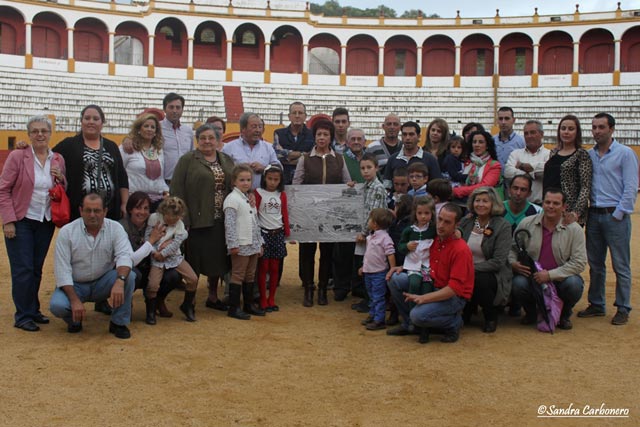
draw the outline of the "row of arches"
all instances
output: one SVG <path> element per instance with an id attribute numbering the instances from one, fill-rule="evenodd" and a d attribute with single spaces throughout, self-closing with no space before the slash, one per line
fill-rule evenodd
<path id="1" fill-rule="evenodd" d="M 113 44 L 113 62 L 123 64 L 183 68 L 190 66 L 201 69 L 222 70 L 226 68 L 242 71 L 262 71 L 266 69 L 282 73 L 301 73 L 307 68 L 310 74 L 328 74 L 406 76 L 451 76 L 457 73 L 464 76 L 515 75 L 531 75 L 534 71 L 534 52 L 537 56 L 539 74 L 570 74 L 574 69 L 574 38 L 566 32 L 558 30 L 547 32 L 536 45 L 528 34 L 512 33 L 504 36 L 497 47 L 488 35 L 477 33 L 466 36 L 457 48 L 452 37 L 444 35 L 430 36 L 418 47 L 413 39 L 405 35 L 389 37 L 382 48 L 371 35 L 359 34 L 352 36 L 344 47 L 335 35 L 326 33 L 315 34 L 308 41 L 308 53 L 303 50 L 303 38 L 298 28 L 288 25 L 277 27 L 266 41 L 264 32 L 254 23 L 245 23 L 237 27 L 230 40 L 222 26 L 213 20 L 198 24 L 191 42 L 184 22 L 170 16 L 160 21 L 151 37 L 143 25 L 130 20 L 116 26 Z M 105 63 L 109 61 L 110 40 L 107 25 L 95 18 L 84 18 L 77 21 L 70 39 L 64 20 L 54 12 L 41 12 L 34 16 L 31 26 L 31 54 L 36 57 L 66 59 L 72 56 L 77 61 Z M 578 46 L 579 73 L 605 73 L 614 71 L 615 43 L 612 33 L 603 28 L 593 28 L 582 34 Z M 16 9 L 3 6 L 0 10 L 0 54 L 24 54 L 26 42 L 24 18 Z M 620 71 L 640 71 L 640 25 L 625 31 L 620 42 Z M 459 70 L 456 70 L 456 55 L 460 55 Z M 188 63 L 190 47 L 192 51 L 192 64 Z M 69 50 L 69 40 L 74 42 Z"/>

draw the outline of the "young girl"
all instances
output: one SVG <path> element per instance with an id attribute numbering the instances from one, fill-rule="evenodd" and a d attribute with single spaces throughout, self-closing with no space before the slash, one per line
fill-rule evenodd
<path id="1" fill-rule="evenodd" d="M 250 314 L 265 316 L 265 311 L 252 305 L 254 283 L 258 258 L 261 254 L 263 241 L 257 219 L 257 209 L 251 206 L 248 196 L 252 184 L 253 170 L 246 164 L 237 164 L 232 171 L 232 182 L 234 189 L 226 198 L 223 205 L 225 217 L 225 234 L 228 251 L 231 257 L 232 268 L 229 289 L 229 305 L 228 316 L 234 318 L 242 320 L 250 320 Z M 244 303 L 243 311 L 240 307 L 240 295 L 242 291 Z"/>
<path id="2" fill-rule="evenodd" d="M 161 202 L 156 212 L 149 217 L 146 232 L 146 240 L 150 236 L 151 232 L 156 225 L 160 223 L 166 225 L 165 234 L 155 245 L 151 258 L 151 264 L 146 294 L 146 323 L 153 325 L 156 324 L 155 314 L 157 293 L 163 276 L 164 270 L 174 268 L 182 277 L 186 283 L 184 301 L 179 308 L 185 315 L 187 321 L 195 322 L 195 312 L 194 303 L 198 280 L 197 276 L 188 262 L 184 260 L 180 247 L 188 235 L 182 219 L 186 211 L 186 204 L 179 197 L 168 197 Z"/>
<path id="3" fill-rule="evenodd" d="M 256 191 L 255 196 L 258 209 L 258 222 L 264 242 L 264 249 L 263 254 L 259 261 L 258 274 L 258 283 L 260 294 L 260 307 L 268 312 L 278 311 L 279 307 L 275 303 L 275 296 L 281 271 L 283 260 L 287 253 L 284 239 L 290 234 L 286 193 L 284 191 L 284 179 L 283 170 L 277 165 L 269 165 L 264 170 L 260 187 Z M 267 300 L 266 285 L 266 277 L 269 273 L 269 294 Z"/>
<path id="4" fill-rule="evenodd" d="M 430 274 L 429 251 L 435 237 L 436 233 L 435 221 L 432 221 L 435 215 L 435 202 L 431 196 L 421 196 L 414 199 L 412 219 L 414 224 L 405 229 L 402 233 L 398 247 L 399 252 L 406 254 L 403 265 L 403 269 L 407 271 L 409 278 L 409 293 L 415 293 L 421 295 L 433 291 L 433 286 Z"/>
<path id="5" fill-rule="evenodd" d="M 359 271 L 363 274 L 366 288 L 370 298 L 370 308 L 368 317 L 363 323 L 367 330 L 376 330 L 385 329 L 385 297 L 387 288 L 386 284 L 391 271 L 395 266 L 395 249 L 392 240 L 387 231 L 393 220 L 393 216 L 389 210 L 384 208 L 375 208 L 370 211 L 367 227 L 373 232 L 365 238 L 367 242 L 362 266 Z"/>
<path id="6" fill-rule="evenodd" d="M 449 154 L 446 157 L 443 162 L 443 177 L 448 178 L 451 182 L 452 186 L 458 186 L 465 182 L 467 178 L 467 175 L 463 173 L 465 167 L 468 163 L 468 154 L 466 152 L 464 140 L 462 137 L 455 135 L 450 138 Z"/>

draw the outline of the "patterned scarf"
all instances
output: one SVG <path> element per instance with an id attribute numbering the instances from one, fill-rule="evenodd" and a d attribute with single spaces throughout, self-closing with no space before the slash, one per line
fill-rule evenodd
<path id="1" fill-rule="evenodd" d="M 484 165 L 488 163 L 491 159 L 490 153 L 486 152 L 481 157 L 471 152 L 470 158 L 472 165 L 468 175 L 466 183 L 469 184 L 474 184 L 480 181 L 479 176 L 480 171 Z"/>

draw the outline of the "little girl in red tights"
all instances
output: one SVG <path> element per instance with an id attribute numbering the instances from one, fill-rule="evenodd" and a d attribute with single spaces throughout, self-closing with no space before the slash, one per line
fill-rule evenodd
<path id="1" fill-rule="evenodd" d="M 289 236 L 290 232 L 286 194 L 284 188 L 283 170 L 277 165 L 269 165 L 264 170 L 260 187 L 256 189 L 255 195 L 258 208 L 258 221 L 264 241 L 264 250 L 258 266 L 258 282 L 261 307 L 268 312 L 278 311 L 279 307 L 275 303 L 275 296 L 280 276 L 284 258 L 287 254 L 285 241 L 285 237 Z M 266 280 L 267 272 L 269 276 L 269 292 L 267 297 Z"/>

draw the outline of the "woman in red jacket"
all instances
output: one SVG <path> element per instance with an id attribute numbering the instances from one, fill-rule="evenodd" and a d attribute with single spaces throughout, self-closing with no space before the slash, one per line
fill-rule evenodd
<path id="1" fill-rule="evenodd" d="M 465 168 L 464 173 L 468 175 L 466 183 L 453 189 L 453 197 L 459 199 L 464 199 L 470 195 L 476 188 L 485 187 L 495 187 L 500 183 L 501 166 L 497 159 L 495 143 L 492 137 L 488 132 L 480 131 L 475 131 L 468 137 L 471 143 L 470 158 L 470 164 Z"/>

